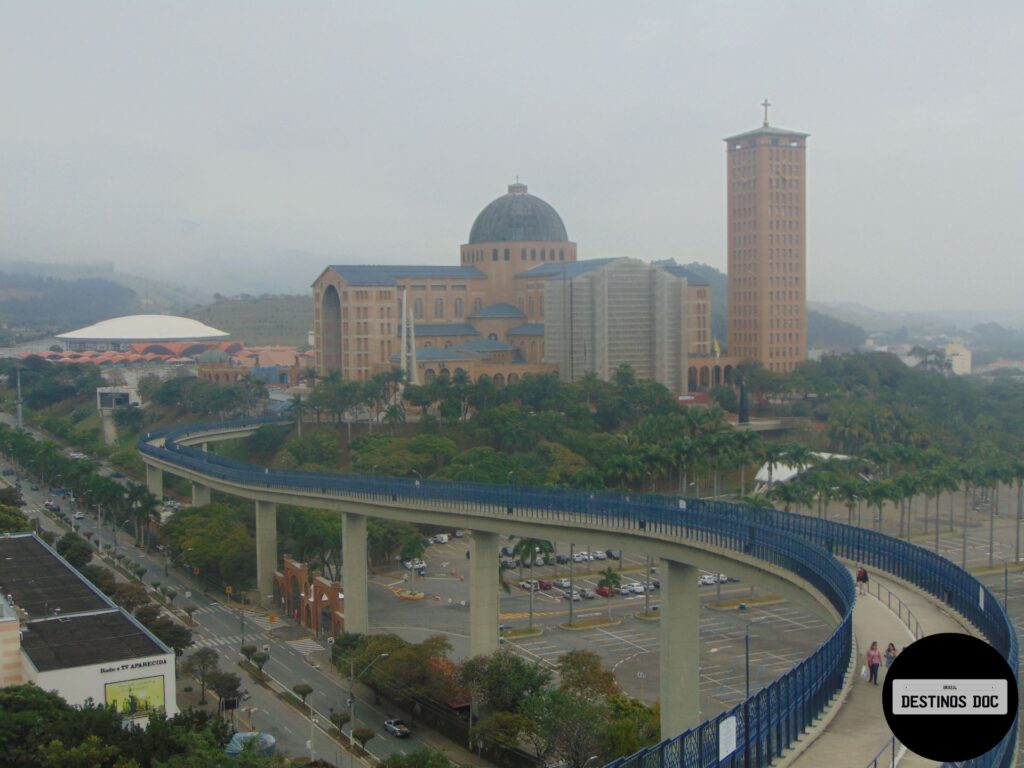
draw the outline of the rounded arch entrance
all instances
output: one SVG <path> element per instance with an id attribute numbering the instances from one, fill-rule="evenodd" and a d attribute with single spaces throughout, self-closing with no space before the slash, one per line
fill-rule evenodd
<path id="1" fill-rule="evenodd" d="M 341 351 L 341 302 L 337 287 L 330 285 L 325 289 L 321 299 L 320 316 L 322 345 L 321 354 L 321 363 L 324 371 L 336 370 L 340 372 L 342 368 Z"/>

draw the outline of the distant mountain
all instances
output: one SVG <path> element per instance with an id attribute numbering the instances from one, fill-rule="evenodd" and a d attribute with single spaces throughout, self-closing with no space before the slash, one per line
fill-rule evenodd
<path id="1" fill-rule="evenodd" d="M 10 260 L 0 262 L 0 271 L 22 275 L 64 280 L 91 279 L 107 280 L 129 289 L 136 294 L 138 310 L 158 314 L 171 310 L 174 306 L 212 300 L 212 289 L 207 292 L 149 278 L 117 271 L 111 262 L 95 264 L 66 264 Z M 117 315 L 104 312 L 103 317 L 113 317 Z"/>
<path id="2" fill-rule="evenodd" d="M 110 280 L 92 277 L 70 280 L 0 271 L 0 323 L 12 328 L 22 328 L 46 332 L 61 332 L 92 324 L 100 320 L 141 311 L 141 303 L 133 290 Z"/>

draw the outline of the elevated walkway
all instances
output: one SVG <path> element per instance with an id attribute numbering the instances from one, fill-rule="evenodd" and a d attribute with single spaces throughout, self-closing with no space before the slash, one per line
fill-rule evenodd
<path id="1" fill-rule="evenodd" d="M 853 614 L 854 634 L 858 659 L 853 672 L 854 678 L 849 692 L 836 715 L 829 723 L 816 726 L 803 739 L 814 741 L 791 761 L 778 762 L 796 768 L 866 768 L 884 750 L 878 761 L 878 768 L 890 768 L 892 760 L 891 742 L 892 736 L 884 717 L 881 702 L 881 682 L 885 673 L 884 661 L 879 673 L 879 687 L 860 679 L 860 673 L 866 651 L 875 640 L 882 650 L 891 642 L 901 649 L 913 642 L 916 632 L 921 636 L 949 632 L 978 634 L 958 617 L 917 590 L 877 572 L 869 572 L 870 594 L 858 595 Z M 896 744 L 896 763 L 903 768 L 920 768 L 941 764 L 921 757 Z"/>

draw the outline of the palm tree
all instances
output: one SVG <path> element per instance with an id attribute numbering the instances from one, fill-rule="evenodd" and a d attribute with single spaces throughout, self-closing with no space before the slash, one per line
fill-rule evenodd
<path id="1" fill-rule="evenodd" d="M 610 567 L 599 573 L 599 579 L 598 586 L 608 589 L 607 600 L 608 620 L 611 621 L 611 596 L 616 588 L 621 587 L 621 575 Z"/>
<path id="2" fill-rule="evenodd" d="M 296 419 L 297 435 L 301 438 L 301 430 L 303 418 L 306 406 L 301 394 L 295 394 L 291 400 L 291 407 Z"/>
<path id="3" fill-rule="evenodd" d="M 538 555 L 543 556 L 550 555 L 553 551 L 553 547 L 550 541 L 531 538 L 523 538 L 518 540 L 513 549 L 513 556 L 519 558 L 522 570 L 522 563 L 529 562 L 534 565 L 534 561 Z M 529 592 L 529 631 L 533 630 L 533 624 L 534 589 L 532 583 Z"/>
<path id="4" fill-rule="evenodd" d="M 891 481 L 873 481 L 866 486 L 865 493 L 865 497 L 870 506 L 875 507 L 878 513 L 875 526 L 876 530 L 881 530 L 883 519 L 883 508 L 886 501 L 895 501 L 898 497 L 896 490 Z"/>
<path id="5" fill-rule="evenodd" d="M 147 487 L 140 484 L 130 483 L 128 489 L 126 503 L 131 512 L 135 527 L 136 535 L 136 543 L 140 546 L 144 546 L 146 542 L 146 533 L 149 521 L 157 514 L 158 501 L 154 495 L 149 491 Z"/>
<path id="6" fill-rule="evenodd" d="M 749 464 L 755 464 L 759 466 L 765 455 L 765 446 L 761 436 L 752 431 L 744 430 L 737 433 L 735 439 L 736 459 L 740 469 L 740 496 L 746 496 L 746 471 Z"/>

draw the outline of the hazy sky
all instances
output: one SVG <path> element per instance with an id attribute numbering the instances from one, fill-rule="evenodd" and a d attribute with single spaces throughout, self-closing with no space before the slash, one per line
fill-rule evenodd
<path id="1" fill-rule="evenodd" d="M 158 275 L 228 293 L 244 290 L 305 291 L 325 264 L 351 262 L 455 264 L 474 218 L 517 175 L 560 212 L 582 258 L 618 256 L 696 260 L 725 268 L 725 136 L 759 126 L 763 97 L 772 100 L 771 123 L 808 132 L 808 268 L 811 301 L 856 301 L 884 309 L 1013 308 L 1024 273 L 1016 222 L 1024 205 L 1021 80 L 1024 3 L 996 2 L 485 2 L 129 2 L 0 2 L 0 257 L 52 261 L 113 261 L 125 271 Z"/>

